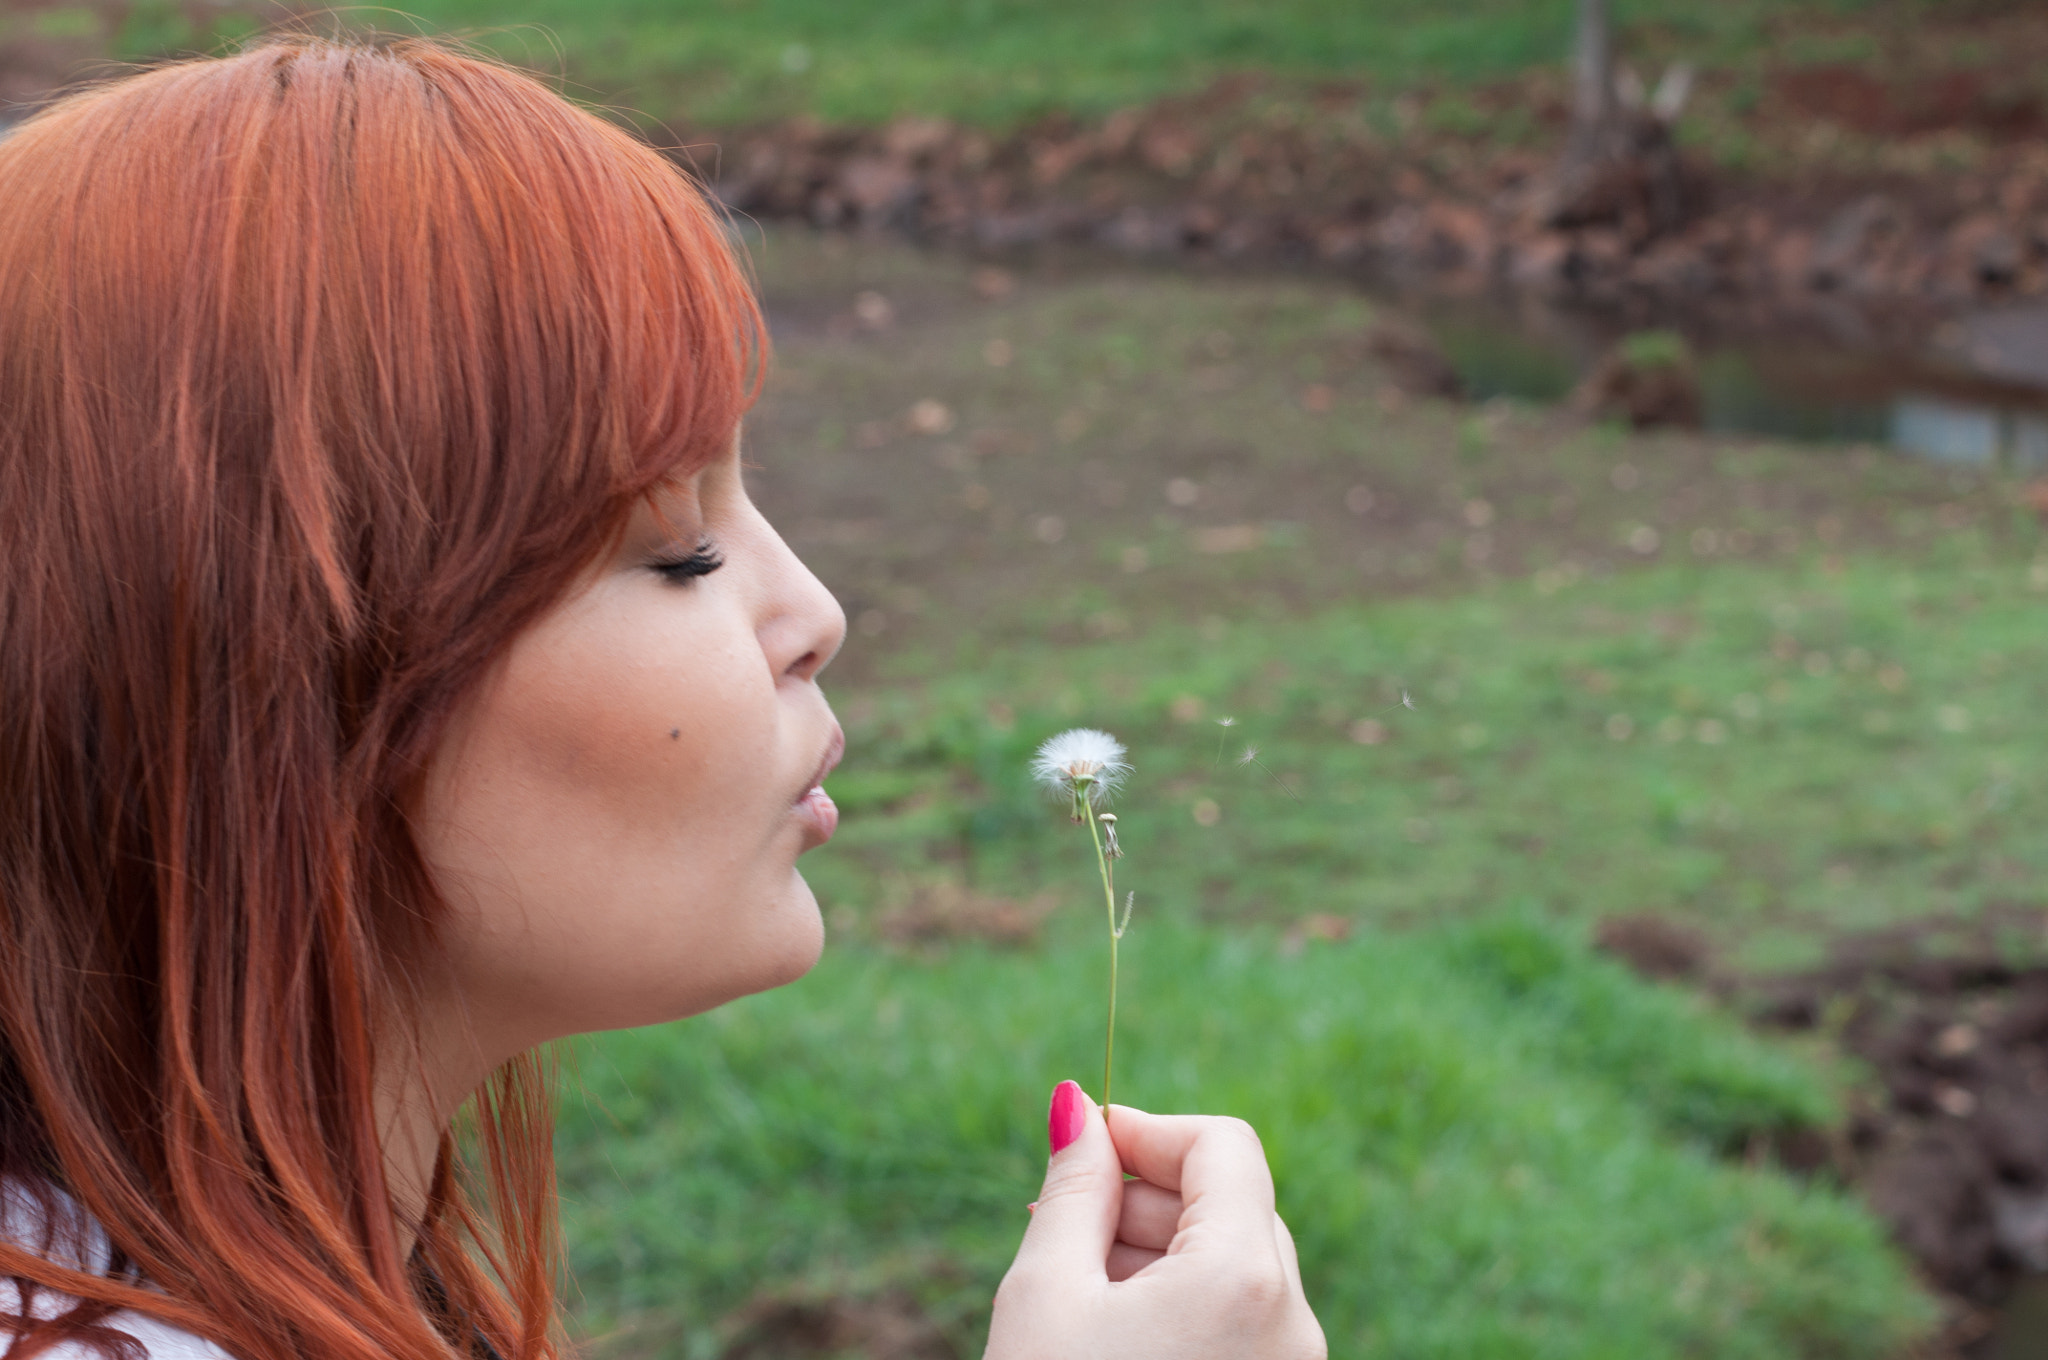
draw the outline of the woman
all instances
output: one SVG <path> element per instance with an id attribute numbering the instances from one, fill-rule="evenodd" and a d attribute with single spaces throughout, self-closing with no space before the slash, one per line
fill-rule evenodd
<path id="1" fill-rule="evenodd" d="M 821 948 L 819 914 L 794 862 L 837 821 L 820 786 L 842 743 L 816 680 L 844 633 L 839 609 L 745 498 L 736 435 L 765 358 L 758 312 L 710 207 L 660 156 L 526 78 L 424 41 L 377 47 L 296 38 L 135 76 L 53 105 L 0 142 L 0 1129 L 0 1270 L 15 1353 L 259 1359 L 556 1355 L 547 1082 L 533 1051 L 560 1035 L 674 1019 L 801 976 Z M 991 1357 L 1320 1355 L 1257 1139 L 1234 1121 L 1099 1111 L 1070 1083 L 1056 1092 L 1046 1190 L 996 1303 Z M 475 1167 L 465 1170 L 451 1125 L 468 1102 Z"/>

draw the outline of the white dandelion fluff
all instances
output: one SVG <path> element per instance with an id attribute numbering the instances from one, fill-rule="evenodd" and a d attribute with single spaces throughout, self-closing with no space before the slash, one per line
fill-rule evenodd
<path id="1" fill-rule="evenodd" d="M 1123 745 L 1110 734 L 1096 729 L 1082 728 L 1059 733 L 1042 744 L 1030 767 L 1033 778 L 1055 795 L 1072 796 L 1085 786 L 1089 803 L 1099 803 L 1117 788 L 1130 771 Z"/>
<path id="2" fill-rule="evenodd" d="M 1122 744 L 1108 732 L 1080 727 L 1057 734 L 1041 744 L 1029 768 L 1035 780 L 1068 803 L 1071 820 L 1088 827 L 1103 888 L 1110 947 L 1108 1003 L 1103 1072 L 1103 1104 L 1109 1104 L 1113 1068 L 1118 969 L 1118 943 L 1128 922 L 1132 898 L 1127 895 L 1123 918 L 1117 917 L 1112 862 L 1122 856 L 1115 814 L 1095 811 L 1096 806 L 1114 791 L 1131 770 Z"/>

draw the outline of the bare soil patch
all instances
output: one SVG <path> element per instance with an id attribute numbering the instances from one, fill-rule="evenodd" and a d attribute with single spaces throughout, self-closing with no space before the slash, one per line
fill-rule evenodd
<path id="1" fill-rule="evenodd" d="M 1627 188 L 1567 227 L 1545 224 L 1544 177 L 1562 148 L 1568 115 L 1562 72 L 1539 71 L 1480 89 L 1415 89 L 1393 95 L 1363 83 L 1330 82 L 1311 90 L 1244 73 L 1200 91 L 1088 122 L 1060 114 L 1005 133 L 909 116 L 879 128 L 833 128 L 802 120 L 747 130 L 694 130 L 681 141 L 727 203 L 759 217 L 909 233 L 995 251 L 1080 241 L 1136 255 L 1308 261 L 1453 293 L 1498 288 L 1650 314 L 1680 310 L 1754 332 L 1818 324 L 1841 332 L 1845 310 L 1882 335 L 1913 336 L 1934 317 L 2048 295 L 2048 27 L 2048 11 L 2018 8 L 1868 23 L 1853 33 L 1787 32 L 1787 50 L 1864 39 L 1864 60 L 1762 59 L 1759 71 L 1707 71 L 1682 134 L 1683 212 L 1673 224 Z"/>
<path id="2" fill-rule="evenodd" d="M 2021 1284 L 2048 1271 L 2048 961 L 2048 912 L 2035 907 L 1968 922 L 1933 920 L 1840 938 L 1825 964 L 1787 977 L 1747 978 L 1721 971 L 1701 935 L 1679 922 L 1652 915 L 1612 919 L 1600 930 L 1600 944 L 1647 976 L 1707 987 L 1770 1029 L 1822 1035 L 1867 1066 L 1871 1080 L 1855 1097 L 1848 1122 L 1840 1129 L 1791 1131 L 1758 1141 L 1748 1155 L 1772 1158 L 1797 1171 L 1832 1174 L 1857 1187 L 1955 1313 L 1946 1342 L 1955 1354 L 1987 1354 L 1997 1314 Z"/>

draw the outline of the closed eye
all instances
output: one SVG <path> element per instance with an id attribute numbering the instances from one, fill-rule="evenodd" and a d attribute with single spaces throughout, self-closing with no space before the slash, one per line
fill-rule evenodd
<path id="1" fill-rule="evenodd" d="M 679 559 L 655 562 L 651 567 L 672 583 L 683 584 L 716 571 L 724 565 L 724 558 L 714 545 L 707 541 L 701 544 L 690 554 Z"/>

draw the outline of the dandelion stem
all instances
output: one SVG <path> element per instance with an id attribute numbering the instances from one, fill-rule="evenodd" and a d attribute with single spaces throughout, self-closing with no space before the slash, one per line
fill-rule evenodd
<path id="1" fill-rule="evenodd" d="M 1272 781 L 1285 794 L 1298 803 L 1302 801 L 1300 797 L 1276 774 L 1261 760 L 1254 757 L 1253 761 Z"/>
<path id="2" fill-rule="evenodd" d="M 1112 869 L 1103 841 L 1099 823 L 1091 816 L 1088 821 L 1104 888 L 1110 939 L 1110 967 L 1102 1103 L 1105 1108 L 1110 1104 L 1117 998 L 1118 968 L 1118 945 L 1122 931 L 1118 922 L 1114 896 Z"/>

